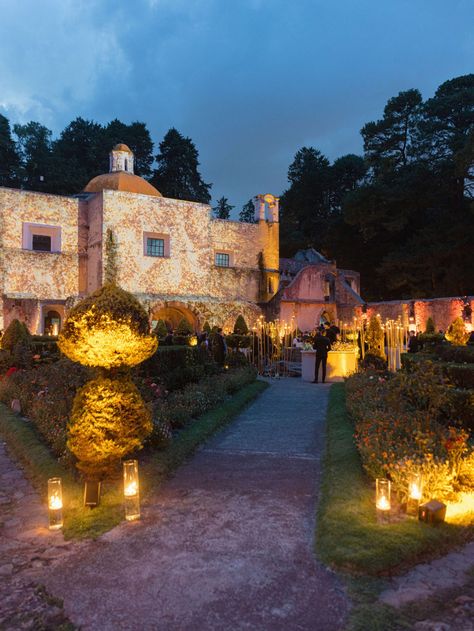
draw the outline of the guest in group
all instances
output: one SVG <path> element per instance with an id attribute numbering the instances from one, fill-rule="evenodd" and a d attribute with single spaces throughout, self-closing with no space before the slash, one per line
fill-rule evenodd
<path id="1" fill-rule="evenodd" d="M 173 331 L 174 330 L 170 329 L 167 334 L 165 338 L 164 337 L 163 345 L 168 346 L 173 344 Z"/>
<path id="2" fill-rule="evenodd" d="M 315 375 L 313 383 L 318 383 L 319 369 L 320 365 L 322 368 L 322 383 L 325 383 L 326 375 L 327 357 L 328 353 L 331 348 L 331 343 L 328 337 L 324 335 L 324 327 L 322 325 L 313 340 L 313 347 L 316 352 L 315 371 Z"/>
<path id="3" fill-rule="evenodd" d="M 416 331 L 411 330 L 409 333 L 408 348 L 408 352 L 410 353 L 414 353 L 418 352 L 419 348 L 419 345 L 417 336 L 415 332 Z"/>

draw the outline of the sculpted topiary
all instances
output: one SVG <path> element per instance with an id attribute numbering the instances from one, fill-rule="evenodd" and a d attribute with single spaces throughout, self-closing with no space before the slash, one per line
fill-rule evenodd
<path id="1" fill-rule="evenodd" d="M 248 327 L 243 316 L 239 315 L 236 320 L 234 327 L 234 334 L 241 335 L 247 335 L 249 331 Z"/>
<path id="2" fill-rule="evenodd" d="M 366 334 L 366 339 L 368 346 L 368 354 L 370 354 L 385 360 L 384 337 L 383 329 L 379 318 L 375 316 L 371 316 Z"/>
<path id="3" fill-rule="evenodd" d="M 159 338 L 163 338 L 167 336 L 168 332 L 168 330 L 165 323 L 161 318 L 157 323 L 154 329 L 154 331 L 155 335 Z"/>
<path id="4" fill-rule="evenodd" d="M 58 339 L 58 347 L 68 358 L 84 365 L 107 368 L 134 366 L 142 362 L 153 354 L 157 347 L 157 337 L 149 334 L 149 323 L 147 314 L 136 298 L 113 283 L 106 283 L 104 286 L 83 300 L 71 310 Z"/>
<path id="5" fill-rule="evenodd" d="M 31 344 L 31 335 L 25 324 L 17 319 L 13 319 L 5 331 L 1 341 L 1 348 L 8 351 L 13 352 L 15 346 L 19 344 L 28 348 Z"/>
<path id="6" fill-rule="evenodd" d="M 140 448 L 144 439 L 152 430 L 151 416 L 131 379 L 129 368 L 142 362 L 154 353 L 158 344 L 156 336 L 149 334 L 149 321 L 145 310 L 135 298 L 112 282 L 108 282 L 101 288 L 86 298 L 71 310 L 58 340 L 59 349 L 70 359 L 87 366 L 97 367 L 101 372 L 97 378 L 89 382 L 77 392 L 68 426 L 68 447 L 77 459 L 77 468 L 90 480 L 99 480 L 114 469 L 122 457 Z"/>
<path id="7" fill-rule="evenodd" d="M 113 472 L 117 465 L 124 456 L 140 448 L 143 441 L 153 429 L 151 415 L 138 390 L 128 376 L 124 375 L 112 379 L 102 375 L 90 381 L 77 391 L 68 427 L 68 435 L 67 446 L 77 459 L 77 467 L 88 479 L 99 480 Z"/>

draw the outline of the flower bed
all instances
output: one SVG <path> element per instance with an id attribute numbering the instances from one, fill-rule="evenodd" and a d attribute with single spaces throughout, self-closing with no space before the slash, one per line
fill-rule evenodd
<path id="1" fill-rule="evenodd" d="M 187 347 L 168 347 L 158 351 L 145 367 L 135 370 L 134 380 L 147 404 L 153 411 L 153 432 L 148 441 L 156 448 L 165 447 L 172 439 L 174 434 L 197 417 L 219 405 L 230 395 L 256 379 L 256 370 L 247 363 L 228 370 L 221 370 L 199 349 Z M 22 414 L 32 422 L 54 455 L 67 465 L 72 461 L 66 446 L 66 429 L 76 391 L 93 376 L 92 370 L 64 358 L 54 363 L 39 365 L 27 370 L 10 369 L 0 380 L 0 400 L 9 406 L 15 398 L 19 400 Z"/>
<path id="2" fill-rule="evenodd" d="M 347 379 L 347 407 L 355 423 L 355 439 L 365 469 L 372 478 L 389 477 L 402 502 L 406 499 L 409 475 L 419 471 L 423 476 L 423 500 L 435 499 L 447 502 L 455 501 L 460 494 L 474 492 L 474 455 L 467 430 L 461 427 L 456 417 L 450 416 L 452 409 L 449 389 L 446 385 L 442 370 L 435 364 L 426 361 L 422 369 L 410 373 L 402 371 L 393 376 L 384 373 L 372 371 L 359 373 Z"/>

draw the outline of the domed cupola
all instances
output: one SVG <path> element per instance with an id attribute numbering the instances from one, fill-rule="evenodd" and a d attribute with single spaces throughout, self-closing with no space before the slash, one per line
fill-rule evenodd
<path id="1" fill-rule="evenodd" d="M 113 147 L 109 155 L 109 173 L 96 176 L 88 183 L 84 189 L 84 193 L 97 193 L 106 190 L 114 190 L 145 195 L 157 197 L 161 197 L 161 193 L 151 184 L 144 179 L 134 174 L 134 154 L 127 145 L 120 143 Z"/>

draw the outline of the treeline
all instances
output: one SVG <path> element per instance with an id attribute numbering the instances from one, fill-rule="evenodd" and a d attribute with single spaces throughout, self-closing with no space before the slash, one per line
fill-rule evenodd
<path id="1" fill-rule="evenodd" d="M 173 128 L 169 130 L 159 145 L 159 152 L 154 156 L 154 145 L 145 123 L 135 122 L 128 125 L 116 119 L 104 126 L 78 117 L 63 130 L 57 139 L 53 140 L 51 131 L 39 123 L 33 121 L 23 125 L 15 124 L 11 127 L 7 118 L 0 114 L 0 185 L 50 193 L 68 195 L 79 193 L 92 178 L 109 170 L 109 152 L 114 145 L 121 142 L 127 144 L 135 154 L 134 169 L 136 174 L 147 179 L 166 197 L 209 203 L 211 185 L 204 182 L 199 172 L 198 152 L 193 142 Z"/>
<path id="2" fill-rule="evenodd" d="M 314 247 L 338 262 L 338 267 L 360 270 L 363 296 L 367 299 L 427 297 L 474 294 L 474 74 L 469 74 L 443 83 L 432 98 L 425 101 L 417 89 L 404 91 L 388 101 L 380 120 L 367 123 L 361 130 L 364 146 L 364 156 L 345 155 L 332 163 L 314 147 L 304 147 L 297 152 L 288 172 L 289 186 L 281 198 L 281 249 L 283 255 L 291 256 L 299 248 Z"/>

